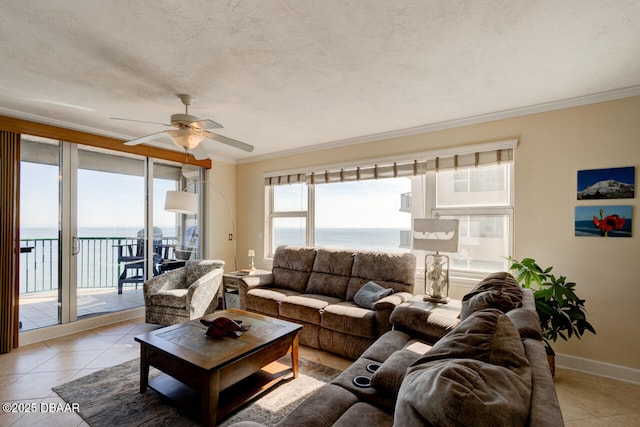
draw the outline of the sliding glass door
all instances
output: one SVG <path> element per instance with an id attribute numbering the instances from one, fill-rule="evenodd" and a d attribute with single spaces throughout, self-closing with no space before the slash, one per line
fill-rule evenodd
<path id="1" fill-rule="evenodd" d="M 78 149 L 76 175 L 77 232 L 74 240 L 77 246 L 76 264 L 77 318 L 127 309 L 143 305 L 142 286 L 147 274 L 145 185 L 145 158 L 111 153 L 104 150 L 74 146 L 70 149 Z"/>
<path id="2" fill-rule="evenodd" d="M 58 141 L 41 138 L 23 136 L 21 142 L 20 211 L 20 321 L 20 331 L 29 330 L 61 323 L 61 297 L 60 276 L 61 192 L 60 183 L 61 159 L 60 155 L 61 145 Z"/>
<path id="3" fill-rule="evenodd" d="M 194 175 L 185 174 L 182 165 L 118 152 L 22 135 L 21 206 L 20 315 L 21 331 L 25 331 L 142 306 L 144 302 L 142 288 L 145 280 L 184 264 L 187 257 L 198 252 L 198 213 L 185 215 L 164 211 L 166 191 L 183 189 L 192 180 L 192 192 L 201 178 L 201 171 L 197 168 Z"/>

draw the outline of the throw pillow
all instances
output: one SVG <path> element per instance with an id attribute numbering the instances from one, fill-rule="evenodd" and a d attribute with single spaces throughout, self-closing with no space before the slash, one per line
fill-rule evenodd
<path id="1" fill-rule="evenodd" d="M 363 286 L 356 294 L 354 297 L 354 302 L 361 307 L 369 309 L 373 309 L 373 305 L 379 300 L 393 293 L 393 289 L 389 288 L 385 288 L 375 283 L 370 281 Z"/>

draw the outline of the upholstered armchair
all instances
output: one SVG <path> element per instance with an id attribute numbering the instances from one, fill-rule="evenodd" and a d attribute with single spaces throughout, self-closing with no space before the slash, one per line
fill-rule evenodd
<path id="1" fill-rule="evenodd" d="M 185 266 L 154 277 L 143 284 L 143 289 L 145 304 L 145 319 L 147 323 L 170 325 L 198 318 L 217 310 L 222 281 L 224 261 L 218 260 L 200 260 L 188 260 Z"/>

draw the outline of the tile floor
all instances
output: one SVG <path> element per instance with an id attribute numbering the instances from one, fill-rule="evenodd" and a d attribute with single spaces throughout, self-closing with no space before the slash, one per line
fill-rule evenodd
<path id="1" fill-rule="evenodd" d="M 64 403 L 50 388 L 92 372 L 121 363 L 139 356 L 139 348 L 133 337 L 156 327 L 145 323 L 141 319 L 136 321 L 126 321 L 18 348 L 10 353 L 0 355 L 0 403 L 35 403 L 37 408 L 51 403 L 58 404 Z M 600 426 L 640 426 L 640 386 L 559 368 L 556 371 L 555 385 L 566 425 L 579 427 Z M 0 426 L 31 426 L 38 425 L 71 427 L 88 425 L 75 413 L 52 413 L 40 412 L 24 414 L 0 412 Z M 300 357 L 342 370 L 352 362 L 338 356 L 308 348 L 300 348 Z"/>

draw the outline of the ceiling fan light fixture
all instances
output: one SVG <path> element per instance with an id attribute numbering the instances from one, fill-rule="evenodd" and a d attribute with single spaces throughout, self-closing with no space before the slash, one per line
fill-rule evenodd
<path id="1" fill-rule="evenodd" d="M 178 146 L 187 149 L 192 149 L 199 145 L 201 141 L 206 137 L 190 129 L 178 129 L 176 130 L 170 130 L 166 131 L 168 135 L 172 138 L 173 142 Z"/>

